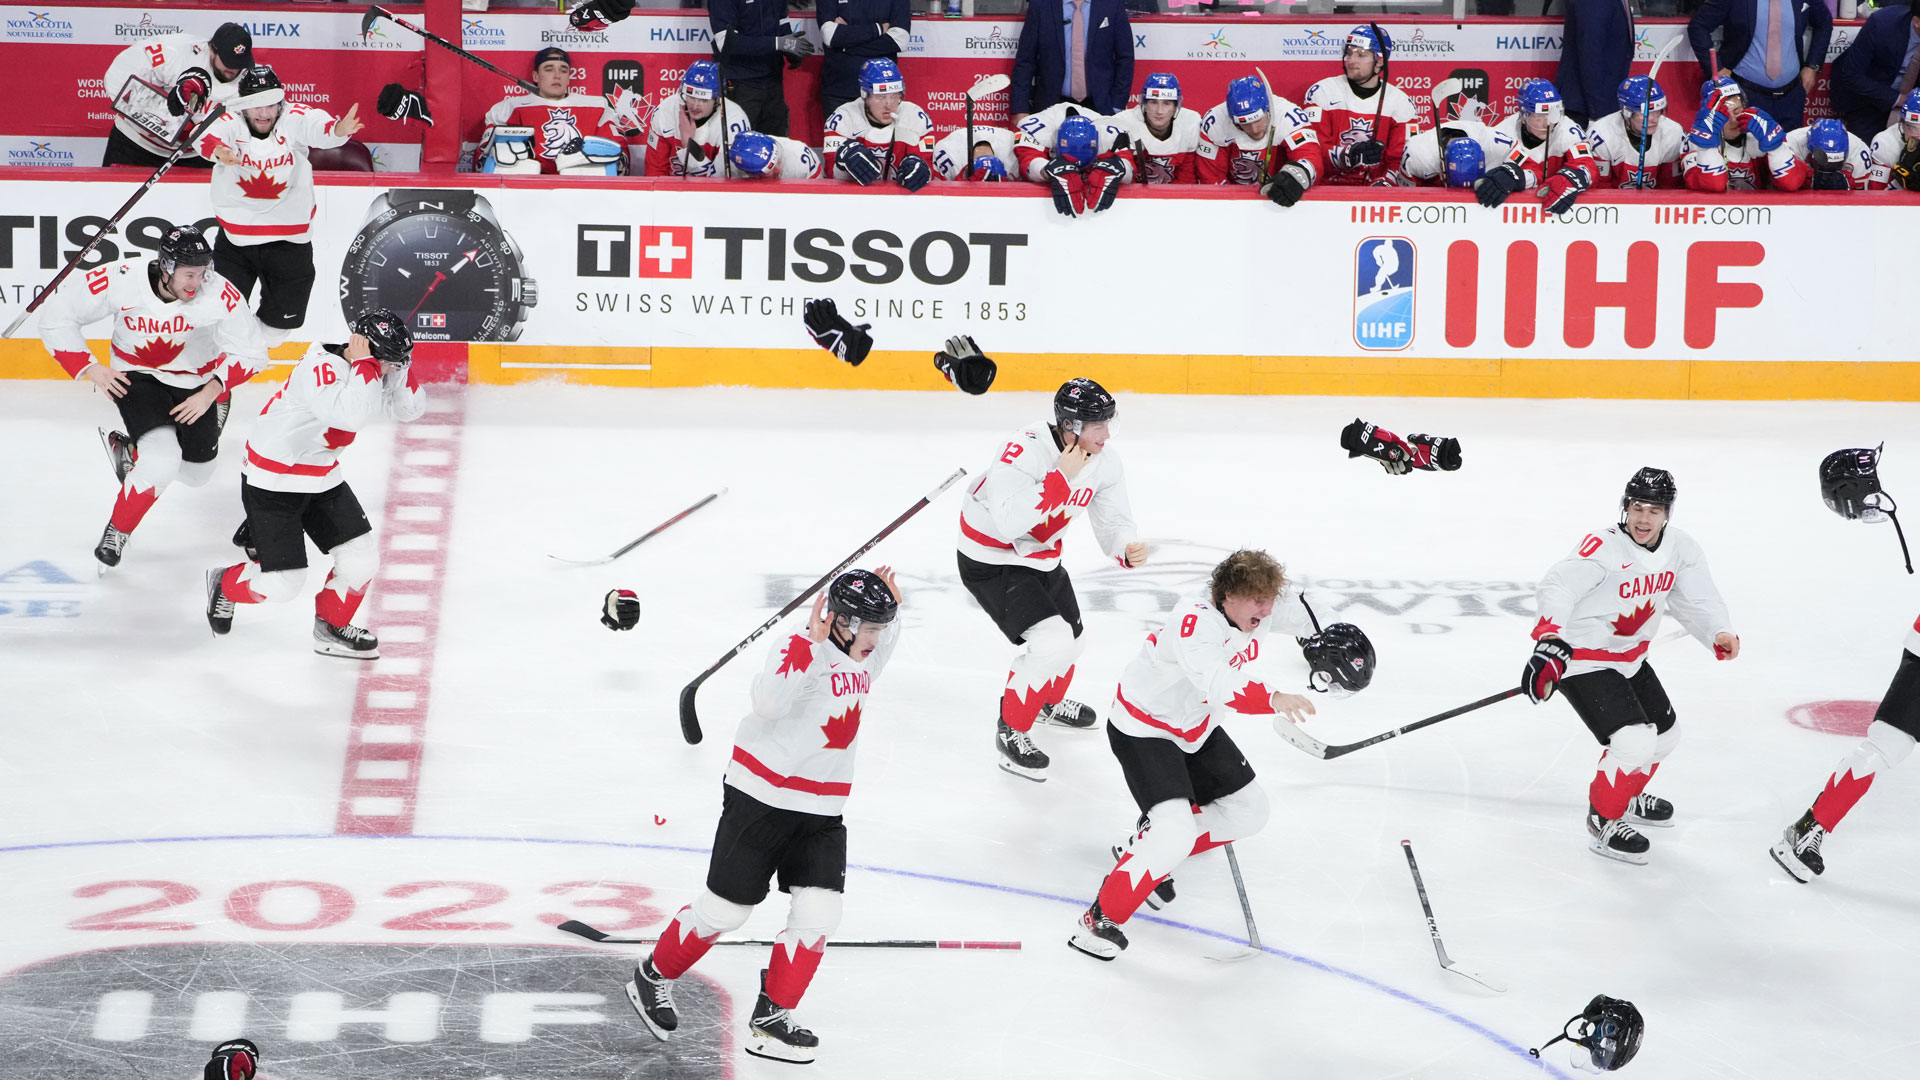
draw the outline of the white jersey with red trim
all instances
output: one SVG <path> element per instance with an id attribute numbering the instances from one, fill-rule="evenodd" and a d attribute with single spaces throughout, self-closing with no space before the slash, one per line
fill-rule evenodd
<path id="1" fill-rule="evenodd" d="M 1119 732 L 1135 737 L 1165 739 L 1187 753 L 1197 752 L 1217 722 L 1231 715 L 1274 715 L 1270 699 L 1273 689 L 1241 669 L 1259 658 L 1268 629 L 1277 623 L 1287 635 L 1307 636 L 1316 632 L 1301 599 L 1290 589 L 1277 598 L 1271 617 L 1249 631 L 1235 627 L 1205 594 L 1196 594 L 1176 603 L 1167 623 L 1148 635 L 1144 645 L 1123 671 L 1108 722 Z"/>
<path id="2" fill-rule="evenodd" d="M 1682 160 L 1682 172 L 1688 189 L 1712 192 L 1768 190 L 1777 186 L 1776 178 L 1790 174 L 1801 166 L 1784 143 L 1770 152 L 1762 151 L 1757 138 L 1747 137 L 1744 131 L 1737 137 L 1724 136 L 1719 146 L 1707 149 L 1691 148 Z"/>
<path id="3" fill-rule="evenodd" d="M 941 138 L 935 147 L 932 160 L 934 172 L 943 179 L 963 182 L 972 179 L 972 165 L 974 155 L 966 144 L 968 128 L 962 127 Z M 976 124 L 972 129 L 974 144 L 986 143 L 1006 171 L 1009 181 L 1018 177 L 1018 165 L 1015 149 L 1017 137 L 1013 130 L 996 126 Z"/>
<path id="4" fill-rule="evenodd" d="M 1488 160 L 1488 169 L 1509 161 L 1519 166 L 1526 178 L 1528 188 L 1538 188 L 1546 178 L 1564 168 L 1584 169 L 1590 182 L 1598 176 L 1589 139 L 1581 127 L 1563 115 L 1556 119 L 1546 138 L 1530 147 L 1523 133 L 1522 114 L 1514 113 L 1495 127 L 1495 138 L 1506 151 L 1500 161 Z"/>
<path id="5" fill-rule="evenodd" d="M 1100 549 L 1123 564 L 1126 545 L 1138 541 L 1121 461 L 1111 446 L 1095 454 L 1070 482 L 1058 469 L 1059 451 L 1050 425 L 1043 423 L 1016 433 L 965 496 L 960 513 L 958 550 L 971 559 L 990 564 L 1025 566 L 1044 572 L 1058 565 L 1064 541 L 1058 536 L 1075 517 L 1087 512 Z"/>
<path id="6" fill-rule="evenodd" d="M 1886 189 L 1894 183 L 1893 171 L 1906 152 L 1909 140 L 1902 130 L 1902 124 L 1898 122 L 1874 136 L 1869 145 L 1870 173 L 1869 190 Z"/>
<path id="7" fill-rule="evenodd" d="M 1405 182 L 1416 185 L 1446 186 L 1446 168 L 1442 148 L 1439 142 L 1439 129 L 1431 128 L 1417 132 L 1408 140 L 1400 171 Z M 1452 120 L 1443 125 L 1449 129 L 1458 129 L 1480 146 L 1487 166 L 1495 165 L 1503 160 L 1511 144 L 1495 137 L 1495 130 L 1478 121 Z"/>
<path id="8" fill-rule="evenodd" d="M 196 33 L 182 32 L 148 38 L 129 46 L 116 55 L 105 73 L 102 88 L 109 102 L 113 101 L 130 77 L 137 77 L 153 85 L 162 96 L 170 89 L 182 73 L 191 68 L 199 68 L 213 75 L 212 49 L 205 37 Z M 171 154 L 172 148 L 154 138 L 143 128 L 115 113 L 114 126 L 142 148 L 164 157 Z M 212 76 L 209 96 L 212 102 L 229 106 L 239 95 L 237 74 L 234 80 L 224 82 Z M 179 117 L 172 120 L 184 124 L 186 117 Z"/>
<path id="9" fill-rule="evenodd" d="M 874 151 L 882 164 L 881 181 L 895 181 L 899 164 L 908 156 L 919 156 L 930 168 L 935 141 L 931 119 L 922 107 L 912 102 L 901 102 L 890 124 L 883 126 L 875 125 L 868 116 L 864 99 L 857 98 L 840 106 L 827 120 L 823 134 L 824 174 L 832 179 L 851 180 L 851 176 L 837 160 L 840 145 L 850 139 L 862 143 Z"/>
<path id="10" fill-rule="evenodd" d="M 752 708 L 736 730 L 734 749 L 723 782 L 769 806 L 824 816 L 839 815 L 850 793 L 865 699 L 897 646 L 903 623 L 898 615 L 883 631 L 876 649 L 863 661 L 856 661 L 829 640 L 814 642 L 802 629 L 774 641 L 751 687 Z"/>
<path id="11" fill-rule="evenodd" d="M 337 346 L 315 345 L 299 360 L 283 386 L 268 401 L 248 438 L 242 475 L 254 487 L 286 492 L 310 493 L 328 490 L 344 481 L 338 472 L 339 453 L 365 428 L 385 417 L 402 422 L 418 419 L 426 410 L 426 395 L 415 378 L 411 364 L 383 378 L 382 365 L 371 357 L 349 362 Z"/>
<path id="12" fill-rule="evenodd" d="M 1287 162 L 1303 163 L 1315 181 L 1326 173 L 1326 163 L 1313 113 L 1269 91 L 1269 129 L 1257 140 L 1233 122 L 1227 103 L 1216 105 L 1202 117 L 1196 161 L 1199 182 L 1207 184 L 1257 184 Z"/>
<path id="13" fill-rule="evenodd" d="M 775 154 L 778 164 L 772 175 L 764 177 L 745 177 L 756 179 L 819 179 L 823 174 L 823 159 L 813 148 L 798 140 L 786 137 L 770 136 L 775 145 Z M 743 178 L 737 166 L 732 173 L 737 178 Z"/>
<path id="14" fill-rule="evenodd" d="M 1116 117 L 1102 116 L 1085 107 L 1068 102 L 1062 102 L 1030 115 L 1020 122 L 1015 150 L 1020 178 L 1035 182 L 1045 182 L 1041 171 L 1048 161 L 1057 155 L 1058 129 L 1070 116 L 1081 116 L 1091 121 L 1098 132 L 1098 157 L 1116 156 L 1125 167 L 1117 182 L 1130 183 L 1134 177 L 1134 157 L 1130 147 L 1117 149 L 1123 137 L 1130 143 L 1132 139 Z"/>
<path id="15" fill-rule="evenodd" d="M 1619 110 L 1593 122 L 1588 131 L 1592 153 L 1598 172 L 1597 186 L 1633 188 L 1642 167 L 1639 143 L 1626 128 L 1626 110 Z M 1680 162 L 1689 148 L 1685 129 L 1675 121 L 1663 115 L 1653 128 L 1653 135 L 1645 154 L 1644 169 L 1651 176 L 1653 188 L 1674 188 L 1680 185 Z"/>
<path id="16" fill-rule="evenodd" d="M 203 286 L 190 302 L 161 300 L 150 281 L 148 259 L 133 259 L 72 274 L 41 309 L 39 327 L 45 345 L 68 375 L 78 378 L 94 360 L 86 345 L 85 327 L 111 319 L 110 369 L 126 373 L 144 372 L 175 388 L 193 389 L 218 376 L 228 391 L 246 381 L 267 365 L 267 347 L 263 328 L 235 286 L 209 268 Z"/>
<path id="17" fill-rule="evenodd" d="M 577 139 L 592 136 L 608 138 L 620 144 L 624 152 L 629 146 L 628 140 L 615 126 L 613 110 L 605 98 L 574 91 L 557 100 L 523 92 L 511 95 L 493 105 L 484 116 L 485 127 L 474 158 L 474 166 L 477 171 L 494 147 L 494 128 L 502 126 L 531 128 L 533 132 L 533 155 L 543 174 L 558 174 L 557 159 L 565 147 Z"/>
<path id="18" fill-rule="evenodd" d="M 742 134 L 752 130 L 745 110 L 730 100 L 724 100 L 724 109 L 716 109 L 694 127 L 693 141 L 701 150 L 697 159 L 690 148 L 684 151 L 680 128 L 685 99 L 676 93 L 653 112 L 648 133 L 645 160 L 645 175 L 719 180 L 722 171 L 719 162 L 720 150 L 723 139 L 721 116 L 725 116 L 725 142 L 729 145 Z"/>
<path id="19" fill-rule="evenodd" d="M 214 164 L 211 182 L 212 201 L 223 235 L 235 246 L 251 246 L 278 241 L 309 243 L 309 229 L 316 210 L 312 171 L 307 152 L 310 147 L 331 148 L 346 144 L 348 136 L 334 134 L 335 118 L 324 110 L 290 102 L 266 138 L 256 138 L 243 116 L 230 113 L 213 122 L 194 149 L 201 157 L 212 160 L 217 148 L 224 146 L 241 159 L 238 165 Z"/>
<path id="20" fill-rule="evenodd" d="M 1317 124 L 1323 151 L 1329 158 L 1323 183 L 1350 186 L 1399 184 L 1397 165 L 1403 158 L 1407 142 L 1418 131 L 1418 114 L 1412 99 L 1397 86 L 1384 83 L 1384 102 L 1374 93 L 1361 97 L 1344 74 L 1327 77 L 1308 87 L 1302 102 L 1311 114 L 1317 109 Z M 1376 139 L 1386 147 L 1380 164 L 1343 170 L 1333 164 L 1331 158 L 1337 148 Z M 1377 110 L 1383 132 L 1377 137 L 1374 130 Z"/>
<path id="21" fill-rule="evenodd" d="M 1783 190 L 1811 189 L 1814 171 L 1809 159 L 1810 126 L 1787 132 L 1781 147 L 1791 153 L 1798 168 L 1783 173 L 1776 171 L 1774 176 L 1775 186 Z M 1848 148 L 1843 170 L 1848 179 L 1848 190 L 1859 191 L 1869 190 L 1873 163 L 1868 143 L 1849 132 L 1847 136 Z"/>
<path id="22" fill-rule="evenodd" d="M 1192 184 L 1199 182 L 1197 160 L 1201 114 L 1191 109 L 1177 108 L 1167 136 L 1163 139 L 1153 134 L 1147 122 L 1141 105 L 1117 113 L 1111 120 L 1129 133 L 1136 172 L 1135 182 L 1155 184 L 1179 183 Z"/>
<path id="23" fill-rule="evenodd" d="M 1531 634 L 1535 640 L 1552 633 L 1573 647 L 1567 677 L 1604 669 L 1630 675 L 1638 671 L 1656 634 L 1663 615 L 1672 614 L 1691 635 L 1710 648 L 1717 633 L 1732 632 L 1729 612 L 1711 577 L 1703 551 L 1691 536 L 1668 524 L 1655 551 L 1639 546 L 1616 525 L 1587 535 L 1573 553 L 1550 568 L 1539 585 L 1536 600 L 1539 618 Z"/>

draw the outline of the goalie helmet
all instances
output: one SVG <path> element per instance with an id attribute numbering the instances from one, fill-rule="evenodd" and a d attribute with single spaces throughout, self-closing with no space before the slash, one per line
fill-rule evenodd
<path id="1" fill-rule="evenodd" d="M 1632 1002 L 1603 995 L 1594 996 L 1582 1012 L 1566 1021 L 1561 1033 L 1540 1047 L 1528 1051 L 1537 1059 L 1545 1047 L 1564 1040 L 1586 1050 L 1586 1055 L 1575 1055 L 1575 1066 L 1604 1072 L 1620 1069 L 1632 1060 L 1640 1046 L 1644 1032 L 1644 1019 Z"/>
<path id="2" fill-rule="evenodd" d="M 212 251 L 200 230 L 190 224 L 169 229 L 161 238 L 155 253 L 156 264 L 163 275 L 171 275 L 178 267 L 211 266 L 213 261 Z"/>
<path id="3" fill-rule="evenodd" d="M 1309 687 L 1316 692 L 1332 692 L 1343 695 L 1365 689 L 1370 683 L 1376 669 L 1376 655 L 1373 647 L 1363 631 L 1354 624 L 1341 622 L 1328 625 L 1312 637 L 1301 639 L 1302 653 L 1310 668 Z"/>
<path id="4" fill-rule="evenodd" d="M 1117 414 L 1117 405 L 1112 395 L 1091 378 L 1080 377 L 1068 381 L 1057 390 L 1053 401 L 1056 425 L 1065 433 L 1077 434 L 1085 423 L 1111 421 Z"/>
<path id="5" fill-rule="evenodd" d="M 281 81 L 271 66 L 262 64 L 250 67 L 239 78 L 238 95 L 232 107 L 237 111 L 282 104 L 285 99 L 284 90 Z"/>
<path id="6" fill-rule="evenodd" d="M 834 618 L 835 626 L 845 629 L 848 634 L 856 633 L 864 622 L 885 626 L 897 617 L 898 603 L 885 581 L 874 572 L 855 568 L 836 577 L 829 587 L 827 607 Z"/>
<path id="7" fill-rule="evenodd" d="M 410 332 L 404 320 L 389 309 L 377 308 L 363 313 L 354 320 L 351 327 L 352 332 L 366 338 L 374 358 L 384 363 L 405 365 L 410 362 L 413 343 Z"/>

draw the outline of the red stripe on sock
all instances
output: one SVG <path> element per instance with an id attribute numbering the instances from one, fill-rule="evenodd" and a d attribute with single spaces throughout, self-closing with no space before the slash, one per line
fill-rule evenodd
<path id="1" fill-rule="evenodd" d="M 779 1007 L 789 1009 L 796 1008 L 810 984 L 824 956 L 824 938 L 819 942 L 820 948 L 802 947 L 789 931 L 781 935 L 774 947 L 765 985 L 767 996 Z"/>
<path id="2" fill-rule="evenodd" d="M 251 564 L 246 562 L 241 562 L 228 567 L 223 573 L 220 582 L 221 591 L 228 599 L 238 603 L 256 604 L 264 602 L 265 597 L 251 587 L 251 583 L 242 580 L 242 576 Z"/>
<path id="3" fill-rule="evenodd" d="M 1811 809 L 1815 820 L 1825 829 L 1831 832 L 1868 790 L 1877 774 L 1870 772 L 1863 776 L 1856 776 L 1850 768 L 1843 777 L 1837 773 L 1830 777 L 1822 793 L 1815 801 Z"/>
<path id="4" fill-rule="evenodd" d="M 117 496 L 110 520 L 113 527 L 123 532 L 132 533 L 158 498 L 159 491 L 158 487 L 149 487 L 143 490 L 135 490 L 130 477 Z"/>
<path id="5" fill-rule="evenodd" d="M 1143 872 L 1136 884 L 1134 871 L 1142 868 L 1129 869 L 1129 864 L 1134 862 L 1134 857 L 1127 853 L 1104 880 L 1097 899 L 1102 912 L 1115 923 L 1126 923 L 1157 885 L 1165 880 L 1165 876 L 1155 878 L 1150 871 Z"/>
<path id="6" fill-rule="evenodd" d="M 1012 684 L 1016 673 L 1009 671 L 1009 684 L 1003 695 L 1001 718 L 1014 730 L 1025 732 L 1030 730 L 1044 707 L 1057 704 L 1062 700 L 1072 679 L 1075 668 L 1071 665 L 1063 675 L 1048 681 L 1038 688 L 1029 688 L 1024 694 L 1016 692 Z"/>
<path id="7" fill-rule="evenodd" d="M 678 978 L 696 963 L 711 947 L 718 938 L 718 934 L 702 938 L 692 928 L 690 905 L 680 910 L 656 944 L 651 956 L 654 968 L 662 975 L 670 979 Z"/>

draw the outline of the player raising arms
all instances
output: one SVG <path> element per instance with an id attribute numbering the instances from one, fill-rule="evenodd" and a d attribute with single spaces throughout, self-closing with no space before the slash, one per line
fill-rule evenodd
<path id="1" fill-rule="evenodd" d="M 1642 467 L 1626 485 L 1619 524 L 1585 537 L 1575 552 L 1549 569 L 1537 592 L 1538 622 L 1531 633 L 1537 644 L 1524 672 L 1523 688 L 1535 704 L 1548 700 L 1557 686 L 1604 748 L 1592 783 L 1587 824 L 1595 854 L 1645 865 L 1650 844 L 1633 826 L 1672 826 L 1674 807 L 1643 789 L 1679 740 L 1675 712 L 1652 666 L 1645 659 L 1663 614 L 1670 613 L 1721 660 L 1735 659 L 1741 647 L 1698 542 L 1668 524 L 1677 489 L 1669 471 Z"/>
<path id="2" fill-rule="evenodd" d="M 882 565 L 877 571 L 851 570 L 837 577 L 814 603 L 804 631 L 775 642 L 751 689 L 752 709 L 740 724 L 723 785 L 723 803 L 704 892 L 677 913 L 625 988 L 630 1001 L 656 1039 L 669 1040 L 680 1022 L 672 1000 L 672 982 L 694 965 L 722 934 L 742 926 L 774 880 L 791 896 L 787 928 L 778 935 L 749 1024 L 748 1054 L 803 1064 L 813 1060 L 820 1040 L 791 1017 L 821 962 L 826 940 L 840 922 L 846 874 L 847 831 L 840 815 L 850 792 L 864 701 L 898 644 L 901 595 L 892 569 Z"/>
<path id="3" fill-rule="evenodd" d="M 1092 379 L 1076 378 L 1062 385 L 1054 396 L 1054 422 L 1029 427 L 1015 434 L 965 497 L 960 516 L 957 560 L 961 581 L 1011 643 L 1025 647 L 1015 653 L 1000 703 L 996 742 L 1001 768 L 1017 776 L 1044 783 L 1050 758 L 1035 746 L 1029 732 L 1036 721 L 1087 729 L 1097 722 L 1092 708 L 1065 699 L 1081 649 L 1083 626 L 1071 581 L 1060 561 L 1063 543 L 1058 534 L 1084 510 L 1089 516 L 1101 549 L 1127 567 L 1144 565 L 1148 551 L 1137 538 L 1120 458 L 1108 445 L 1117 408 L 1114 398 Z"/>
<path id="4" fill-rule="evenodd" d="M 152 260 L 132 259 L 78 273 L 57 290 L 41 312 L 42 342 L 69 376 L 86 379 L 113 398 L 127 431 L 102 432 L 122 487 L 95 553 L 102 572 L 119 564 L 130 535 L 163 491 L 175 480 L 197 488 L 211 479 L 221 428 L 217 399 L 267 365 L 267 348 L 263 330 L 238 290 L 211 269 L 213 251 L 197 229 L 184 225 L 164 233 Z M 87 349 L 84 327 L 111 319 L 111 348 L 108 363 L 98 363 Z"/>

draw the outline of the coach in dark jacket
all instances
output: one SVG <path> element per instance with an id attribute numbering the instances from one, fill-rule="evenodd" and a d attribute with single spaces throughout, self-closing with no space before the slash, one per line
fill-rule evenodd
<path id="1" fill-rule="evenodd" d="M 1567 0 L 1562 58 L 1554 82 L 1561 95 L 1566 114 L 1584 128 L 1593 120 L 1617 111 L 1618 86 L 1628 75 L 1634 51 L 1634 28 L 1623 0 Z"/>
<path id="2" fill-rule="evenodd" d="M 1912 17 L 1909 7 L 1888 7 L 1874 12 L 1866 21 L 1857 38 L 1832 64 L 1832 102 L 1834 110 L 1842 117 L 1848 130 L 1867 142 L 1888 126 L 1888 116 L 1898 103 L 1905 71 L 1920 44 L 1920 18 Z"/>
<path id="3" fill-rule="evenodd" d="M 1760 108 L 1789 132 L 1804 125 L 1805 100 L 1825 59 L 1832 32 L 1832 16 L 1825 0 L 1705 0 L 1692 16 L 1686 33 L 1706 79 L 1731 75 L 1743 88 L 1747 105 Z M 1708 68 L 1713 32 L 1717 27 L 1724 31 L 1718 53 L 1719 70 Z M 1803 38 L 1811 27 L 1811 41 L 1803 46 Z"/>
<path id="4" fill-rule="evenodd" d="M 755 131 L 780 136 L 788 135 L 790 119 L 784 96 L 784 71 L 788 57 L 796 62 L 817 50 L 810 40 L 794 32 L 788 19 L 787 0 L 708 0 L 709 20 L 723 81 L 723 96 L 741 107 Z"/>
<path id="5" fill-rule="evenodd" d="M 1009 108 L 1016 118 L 1040 111 L 1062 101 L 1073 100 L 1104 116 L 1126 109 L 1133 83 L 1134 41 L 1123 0 L 1032 0 L 1022 29 L 1012 76 Z M 1073 62 L 1074 35 L 1084 33 L 1084 70 L 1076 71 Z M 1083 94 L 1074 94 L 1076 74 Z"/>
<path id="6" fill-rule="evenodd" d="M 896 58 L 910 42 L 911 0 L 819 0 L 818 19 L 825 47 L 820 93 L 824 117 L 830 117 L 839 106 L 859 96 L 859 69 L 867 59 Z"/>

